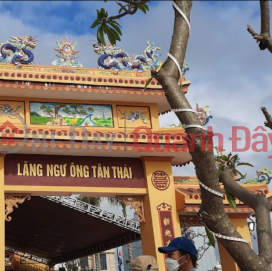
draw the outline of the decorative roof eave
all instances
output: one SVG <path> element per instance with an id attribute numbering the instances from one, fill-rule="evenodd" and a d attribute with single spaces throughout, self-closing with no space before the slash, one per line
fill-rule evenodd
<path id="1" fill-rule="evenodd" d="M 84 93 L 84 92 L 91 93 L 102 93 L 131 94 L 144 95 L 144 96 L 148 95 L 155 96 L 153 95 L 163 96 L 165 95 L 162 89 L 156 88 L 144 91 L 142 89 L 133 87 L 127 87 L 129 86 L 124 87 L 112 86 L 113 87 L 95 85 L 91 84 L 87 85 L 81 85 L 77 84 L 75 85 L 67 83 L 68 84 L 62 83 L 53 83 L 46 81 L 45 83 L 32 81 L 24 81 L 18 80 L 14 81 L 8 80 L 2 80 L 0 75 L 0 87 L 19 89 L 34 90 L 44 91 L 48 90 L 55 91 L 75 92 Z M 21 81 L 21 84 L 17 83 Z"/>
<path id="2" fill-rule="evenodd" d="M 6 80 L 30 82 L 59 83 L 78 85 L 82 85 L 103 86 L 107 87 L 111 86 L 116 87 L 127 87 L 131 88 L 144 89 L 146 83 L 151 76 L 149 72 L 121 71 L 97 69 L 77 68 L 49 66 L 23 65 L 19 66 L 19 70 L 16 65 L 5 63 L 0 63 L 0 79 Z M 148 85 L 147 89 L 162 89 L 161 85 L 154 79 Z M 190 82 L 185 80 L 183 76 L 183 91 L 187 92 Z"/>
<path id="3" fill-rule="evenodd" d="M 95 142 L 95 144 L 91 141 L 86 144 L 86 142 L 71 142 L 63 140 L 54 141 L 46 140 L 39 142 L 38 140 L 24 139 L 17 139 L 11 138 L 9 139 L 2 139 L 0 145 L 0 146 L 4 147 L 9 146 L 15 147 L 20 146 L 25 146 L 29 148 L 36 147 L 50 147 L 55 148 L 53 147 L 72 149 L 79 149 L 83 148 L 86 149 L 86 147 L 93 149 L 102 150 L 102 149 L 107 150 L 122 150 L 135 151 L 135 144 L 126 142 L 113 142 L 110 144 L 107 142 Z M 148 144 L 139 142 L 136 147 L 143 148 L 147 148 L 147 152 L 155 152 L 157 151 L 155 147 Z M 178 145 L 182 148 L 183 144 L 175 144 L 175 149 L 171 148 L 165 149 L 161 148 L 162 152 L 168 152 L 175 153 Z M 163 148 L 165 144 L 161 144 L 159 145 Z"/>
<path id="4" fill-rule="evenodd" d="M 175 186 L 177 193 L 179 193 L 184 199 L 184 204 L 185 202 L 183 214 L 186 210 L 186 212 L 190 212 L 198 210 L 201 204 L 201 197 L 199 185 L 198 183 L 179 183 L 175 182 Z M 267 195 L 269 190 L 267 185 L 262 183 L 258 184 L 254 184 L 246 185 L 248 184 L 241 185 L 245 188 L 257 194 L 261 193 L 262 192 L 266 195 Z M 237 212 L 254 213 L 253 210 L 238 200 L 236 200 L 237 208 Z M 235 213 L 235 211 L 230 207 L 223 188 L 223 186 L 220 187 L 220 192 L 223 193 L 224 197 L 223 202 L 225 206 L 229 206 L 229 207 L 225 207 L 226 211 L 230 213 Z M 192 179 L 192 182 L 193 181 L 198 178 L 194 177 L 183 177 L 185 179 Z M 181 179 L 182 177 L 174 177 L 174 182 L 177 178 Z"/>
<path id="5" fill-rule="evenodd" d="M 173 166 L 175 167 L 180 167 L 188 165 L 191 163 L 193 163 L 193 160 L 191 160 L 187 162 L 182 164 L 176 165 Z M 174 177 L 174 182 L 176 185 L 175 178 L 177 177 Z"/>
<path id="6" fill-rule="evenodd" d="M 177 140 L 185 142 L 185 140 L 180 136 L 186 131 L 181 127 L 166 128 L 152 129 L 144 126 L 139 129 L 139 127 L 130 127 L 125 130 L 122 128 L 96 127 L 84 127 L 84 131 L 81 126 L 74 126 L 72 133 L 70 127 L 71 126 L 57 126 L 33 125 L 29 128 L 25 128 L 25 126 L 21 124 L 16 125 L 16 126 L 9 121 L 6 121 L 4 124 L 0 125 L 0 137 L 1 133 L 5 133 L 7 137 L 11 134 L 13 139 L 16 135 L 25 137 L 24 136 L 25 133 L 30 134 L 41 134 L 45 132 L 53 132 L 57 133 L 62 132 L 62 134 L 68 134 L 72 136 L 78 133 L 82 136 L 87 136 L 92 133 L 95 137 L 97 136 L 104 137 L 102 136 L 110 137 L 114 134 L 119 138 L 127 138 L 134 138 L 129 135 L 146 135 L 142 138 L 145 139 L 151 134 L 154 138 L 157 136 L 166 136 L 165 140 Z M 46 136 L 49 133 L 45 133 Z"/>
<path id="7" fill-rule="evenodd" d="M 171 110 L 169 110 L 159 113 L 159 115 L 164 115 L 171 112 Z"/>
<path id="8" fill-rule="evenodd" d="M 57 140 L 53 141 L 47 140 L 35 140 L 27 139 L 29 140 L 17 139 L 1 139 L 0 144 L 1 152 L 6 153 L 19 153 L 32 154 L 34 149 L 36 154 L 44 154 L 45 150 L 49 154 L 55 155 L 88 156 L 99 156 L 120 157 L 139 157 L 147 156 L 162 157 L 166 155 L 172 157 L 172 166 L 186 163 L 192 159 L 190 154 L 183 144 L 170 144 L 170 147 L 160 143 L 159 148 L 155 145 L 145 144 L 141 143 L 135 144 L 127 142 L 125 143 L 117 143 L 113 142 L 109 144 L 109 142 L 94 142 L 90 141 L 88 142 Z"/>
<path id="9" fill-rule="evenodd" d="M 79 127 L 77 127 L 72 131 L 65 127 L 45 127 L 34 126 L 30 128 L 26 128 L 21 125 L 16 127 L 10 123 L 10 124 L 5 123 L 5 125 L 0 125 L 0 138 L 6 139 L 10 138 L 12 139 L 16 138 L 21 139 L 32 138 L 38 140 L 45 140 L 43 139 L 52 140 L 50 139 L 64 140 L 93 141 L 91 140 L 100 141 L 104 141 L 127 143 L 150 143 L 159 145 L 164 144 L 178 143 L 179 145 L 186 144 L 186 141 L 181 137 L 180 133 L 185 131 L 182 129 L 172 128 L 170 129 L 163 129 L 152 130 L 151 134 L 147 131 L 142 130 L 138 132 L 132 129 L 128 129 L 124 132 L 120 128 L 118 129 L 114 128 L 109 131 L 108 128 L 100 128 L 99 130 L 96 128 L 85 128 L 84 131 Z"/>

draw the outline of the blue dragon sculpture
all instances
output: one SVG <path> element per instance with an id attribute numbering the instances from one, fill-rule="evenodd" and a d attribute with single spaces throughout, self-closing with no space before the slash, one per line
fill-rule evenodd
<path id="1" fill-rule="evenodd" d="M 160 61 L 156 58 L 161 55 L 154 53 L 162 47 L 155 47 L 153 42 L 151 45 L 147 40 L 147 46 L 142 55 L 138 55 L 130 57 L 128 53 L 117 47 L 109 44 L 108 43 L 106 47 L 99 43 L 95 43 L 93 46 L 94 48 L 94 52 L 101 56 L 98 59 L 98 65 L 100 69 L 126 70 L 145 71 L 149 71 L 156 68 L 160 66 Z"/>
<path id="2" fill-rule="evenodd" d="M 11 36 L 13 37 L 10 38 L 12 39 L 0 44 L 0 54 L 1 52 L 0 58 L 0 62 L 3 63 L 24 64 L 35 64 L 33 63 L 34 57 L 32 50 L 36 47 L 36 43 L 38 41 L 34 38 L 30 36 L 20 37 L 22 36 L 16 37 Z"/>

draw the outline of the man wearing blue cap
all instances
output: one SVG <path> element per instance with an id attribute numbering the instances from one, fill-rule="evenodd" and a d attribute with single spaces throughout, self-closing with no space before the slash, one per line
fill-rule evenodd
<path id="1" fill-rule="evenodd" d="M 159 247 L 158 250 L 161 253 L 167 254 L 167 257 L 165 262 L 167 267 L 168 271 L 196 271 L 197 251 L 195 246 L 192 241 L 191 241 L 184 237 L 177 237 L 171 241 L 167 247 Z"/>

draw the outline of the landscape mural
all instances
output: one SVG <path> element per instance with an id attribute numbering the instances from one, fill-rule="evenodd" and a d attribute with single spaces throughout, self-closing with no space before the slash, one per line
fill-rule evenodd
<path id="1" fill-rule="evenodd" d="M 112 109 L 111 105 L 104 105 L 82 104 L 67 103 L 41 102 L 30 102 L 30 108 L 31 124 L 44 125 L 69 126 L 76 126 L 99 127 L 113 127 Z"/>

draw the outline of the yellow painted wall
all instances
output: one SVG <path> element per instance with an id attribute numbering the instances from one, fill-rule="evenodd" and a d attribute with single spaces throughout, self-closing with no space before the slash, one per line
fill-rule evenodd
<path id="1" fill-rule="evenodd" d="M 160 271 L 166 270 L 164 259 L 164 255 L 158 252 L 158 247 L 163 246 L 163 235 L 166 234 L 162 229 L 160 223 L 161 223 L 159 215 L 159 212 L 157 208 L 160 204 L 165 203 L 173 208 L 171 209 L 172 215 L 172 220 L 174 231 L 172 234 L 171 240 L 175 237 L 181 237 L 181 232 L 180 228 L 179 217 L 176 208 L 176 201 L 175 190 L 172 172 L 171 163 L 172 158 L 166 157 L 159 158 L 157 157 L 142 157 L 145 169 L 147 186 L 148 192 L 144 197 L 144 201 L 145 223 L 141 223 L 141 238 L 142 242 L 143 254 L 147 255 L 151 255 L 157 258 L 158 263 L 160 267 Z M 159 190 L 153 185 L 152 180 L 152 176 L 155 171 L 162 171 L 166 173 L 170 178 L 170 182 L 169 187 L 165 190 Z"/>

